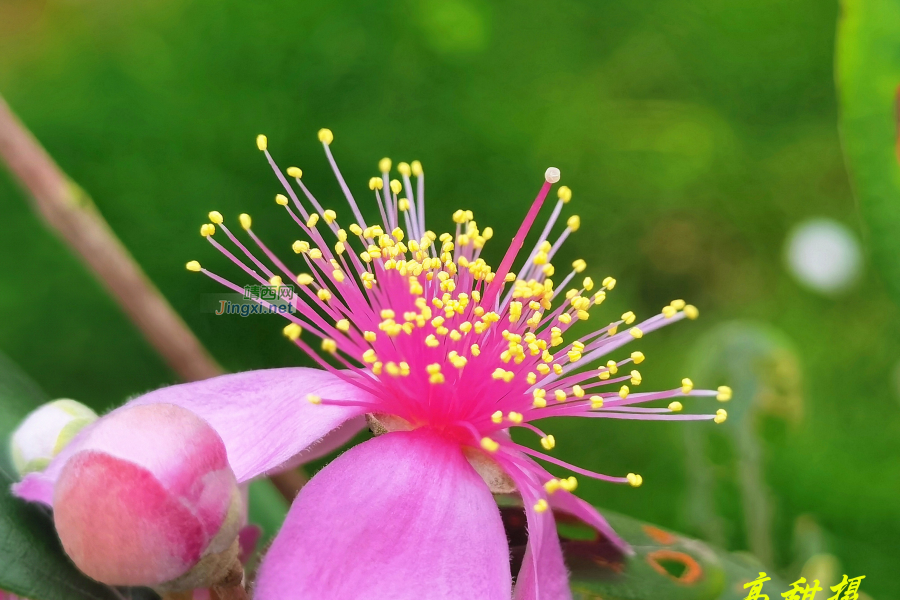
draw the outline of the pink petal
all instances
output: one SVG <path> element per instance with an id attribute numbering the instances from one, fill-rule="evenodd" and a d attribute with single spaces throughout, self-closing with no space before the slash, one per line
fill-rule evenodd
<path id="1" fill-rule="evenodd" d="M 523 499 L 528 527 L 528 541 L 524 558 L 517 578 L 513 596 L 514 600 L 572 600 L 567 569 L 565 565 L 552 511 L 538 512 L 535 507 L 539 500 L 545 497 L 538 471 L 543 469 L 535 464 L 533 469 L 526 457 L 508 455 L 496 455 L 498 461 L 514 482 Z"/>
<path id="2" fill-rule="evenodd" d="M 388 433 L 349 450 L 322 470 L 302 489 L 262 565 L 255 593 L 256 600 L 287 600 L 295 598 L 325 598 L 332 600 L 436 600 L 449 599 L 509 600 L 511 583 L 507 542 L 498 509 L 487 487 L 467 462 L 459 445 L 426 430 Z"/>
<path id="3" fill-rule="evenodd" d="M 174 404 L 190 410 L 208 422 L 224 441 L 231 466 L 239 482 L 296 466 L 339 447 L 365 426 L 364 408 L 329 405 L 313 405 L 306 400 L 307 394 L 313 393 L 323 398 L 332 398 L 368 400 L 370 395 L 335 375 L 321 370 L 305 368 L 283 368 L 225 375 L 207 380 L 162 388 L 135 398 L 109 415 L 127 407 L 163 403 Z M 53 487 L 65 462 L 76 452 L 92 428 L 103 422 L 104 418 L 87 427 L 64 448 L 43 472 L 30 474 L 12 488 L 14 493 L 25 500 L 52 504 Z"/>
<path id="4" fill-rule="evenodd" d="M 290 464 L 307 453 L 312 457 L 317 444 L 322 443 L 327 434 L 354 417 L 360 417 L 366 410 L 356 406 L 313 405 L 307 401 L 307 394 L 315 394 L 323 398 L 370 400 L 370 395 L 333 374 L 322 370 L 306 368 L 285 368 L 252 371 L 222 376 L 203 381 L 172 386 L 148 393 L 131 401 L 128 405 L 164 402 L 185 407 L 207 420 L 222 438 L 228 450 L 229 461 L 240 483 L 276 471 L 285 464 Z M 361 417 L 349 427 L 354 433 L 365 425 Z M 342 429 L 338 436 L 344 440 L 348 431 Z"/>

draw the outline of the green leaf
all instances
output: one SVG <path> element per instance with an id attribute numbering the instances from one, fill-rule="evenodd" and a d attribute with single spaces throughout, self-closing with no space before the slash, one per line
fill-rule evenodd
<path id="1" fill-rule="evenodd" d="M 249 523 L 260 527 L 262 531 L 260 542 L 262 546 L 274 537 L 280 529 L 286 516 L 289 506 L 285 499 L 277 490 L 269 479 L 261 479 L 250 482 L 248 499 Z"/>
<path id="2" fill-rule="evenodd" d="M 874 263 L 881 271 L 893 293 L 900 299 L 900 163 L 898 159 L 898 89 L 900 81 L 900 3 L 895 0 L 843 0 L 836 55 L 836 74 L 841 116 L 840 123 L 845 155 L 863 219 L 868 228 Z"/>
<path id="3" fill-rule="evenodd" d="M 0 355 L 0 457 L 0 589 L 34 600 L 120 600 L 124 597 L 113 589 L 90 579 L 80 572 L 67 557 L 61 547 L 52 522 L 46 509 L 14 498 L 10 492 L 12 467 L 9 458 L 9 435 L 19 421 L 32 409 L 47 400 L 38 387 L 4 356 Z"/>
<path id="4" fill-rule="evenodd" d="M 754 579 L 766 569 L 754 559 L 741 554 L 728 553 L 714 548 L 704 543 L 604 509 L 603 514 L 619 535 L 631 545 L 636 553 L 631 557 L 620 553 L 607 541 L 599 536 L 586 540 L 580 534 L 574 540 L 566 529 L 578 526 L 567 521 L 565 515 L 557 514 L 566 562 L 571 572 L 571 586 L 575 600 L 738 600 L 746 597 L 745 583 Z M 769 572 L 772 581 L 765 584 L 765 590 L 779 590 L 785 587 Z"/>

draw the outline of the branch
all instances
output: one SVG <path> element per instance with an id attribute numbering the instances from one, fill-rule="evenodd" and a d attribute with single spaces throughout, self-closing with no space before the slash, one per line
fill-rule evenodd
<path id="1" fill-rule="evenodd" d="M 119 303 L 147 340 L 180 377 L 188 381 L 201 380 L 221 374 L 222 370 L 164 298 L 112 231 L 87 194 L 64 174 L 59 167 L 11 111 L 5 101 L 0 96 L 0 154 L 19 183 L 30 195 L 33 206 L 49 226 L 65 240 Z"/>
<path id="2" fill-rule="evenodd" d="M 0 95 L 0 155 L 23 187 L 30 195 L 33 206 L 51 228 L 65 240 L 119 303 L 147 340 L 182 379 L 189 381 L 202 380 L 222 374 L 222 370 L 145 274 L 100 214 L 88 195 L 63 172 L 34 137 L 17 118 Z M 272 481 L 290 503 L 307 479 L 301 469 L 271 476 Z"/>

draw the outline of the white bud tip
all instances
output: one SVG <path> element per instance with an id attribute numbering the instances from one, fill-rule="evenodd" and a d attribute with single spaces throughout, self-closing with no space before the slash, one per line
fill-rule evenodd
<path id="1" fill-rule="evenodd" d="M 551 167 L 546 170 L 545 175 L 545 180 L 550 183 L 555 183 L 559 181 L 560 177 L 560 169 L 553 167 Z"/>

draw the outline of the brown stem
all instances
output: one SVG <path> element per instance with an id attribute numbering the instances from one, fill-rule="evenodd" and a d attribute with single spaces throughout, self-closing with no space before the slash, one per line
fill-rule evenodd
<path id="1" fill-rule="evenodd" d="M 44 219 L 75 251 L 120 304 L 148 341 L 179 376 L 188 381 L 200 380 L 218 375 L 223 372 L 148 278 L 99 213 L 88 195 L 62 172 L 59 167 L 11 111 L 5 101 L 0 96 L 0 155 L 24 189 L 30 193 L 33 206 Z"/>
<path id="2" fill-rule="evenodd" d="M 226 587 L 215 587 L 210 589 L 212 600 L 247 600 L 250 598 L 242 585 L 236 585 L 238 586 Z"/>
<path id="3" fill-rule="evenodd" d="M 308 481 L 307 475 L 301 469 L 293 469 L 269 477 L 271 481 L 282 495 L 289 503 L 293 501 L 301 489 Z"/>

